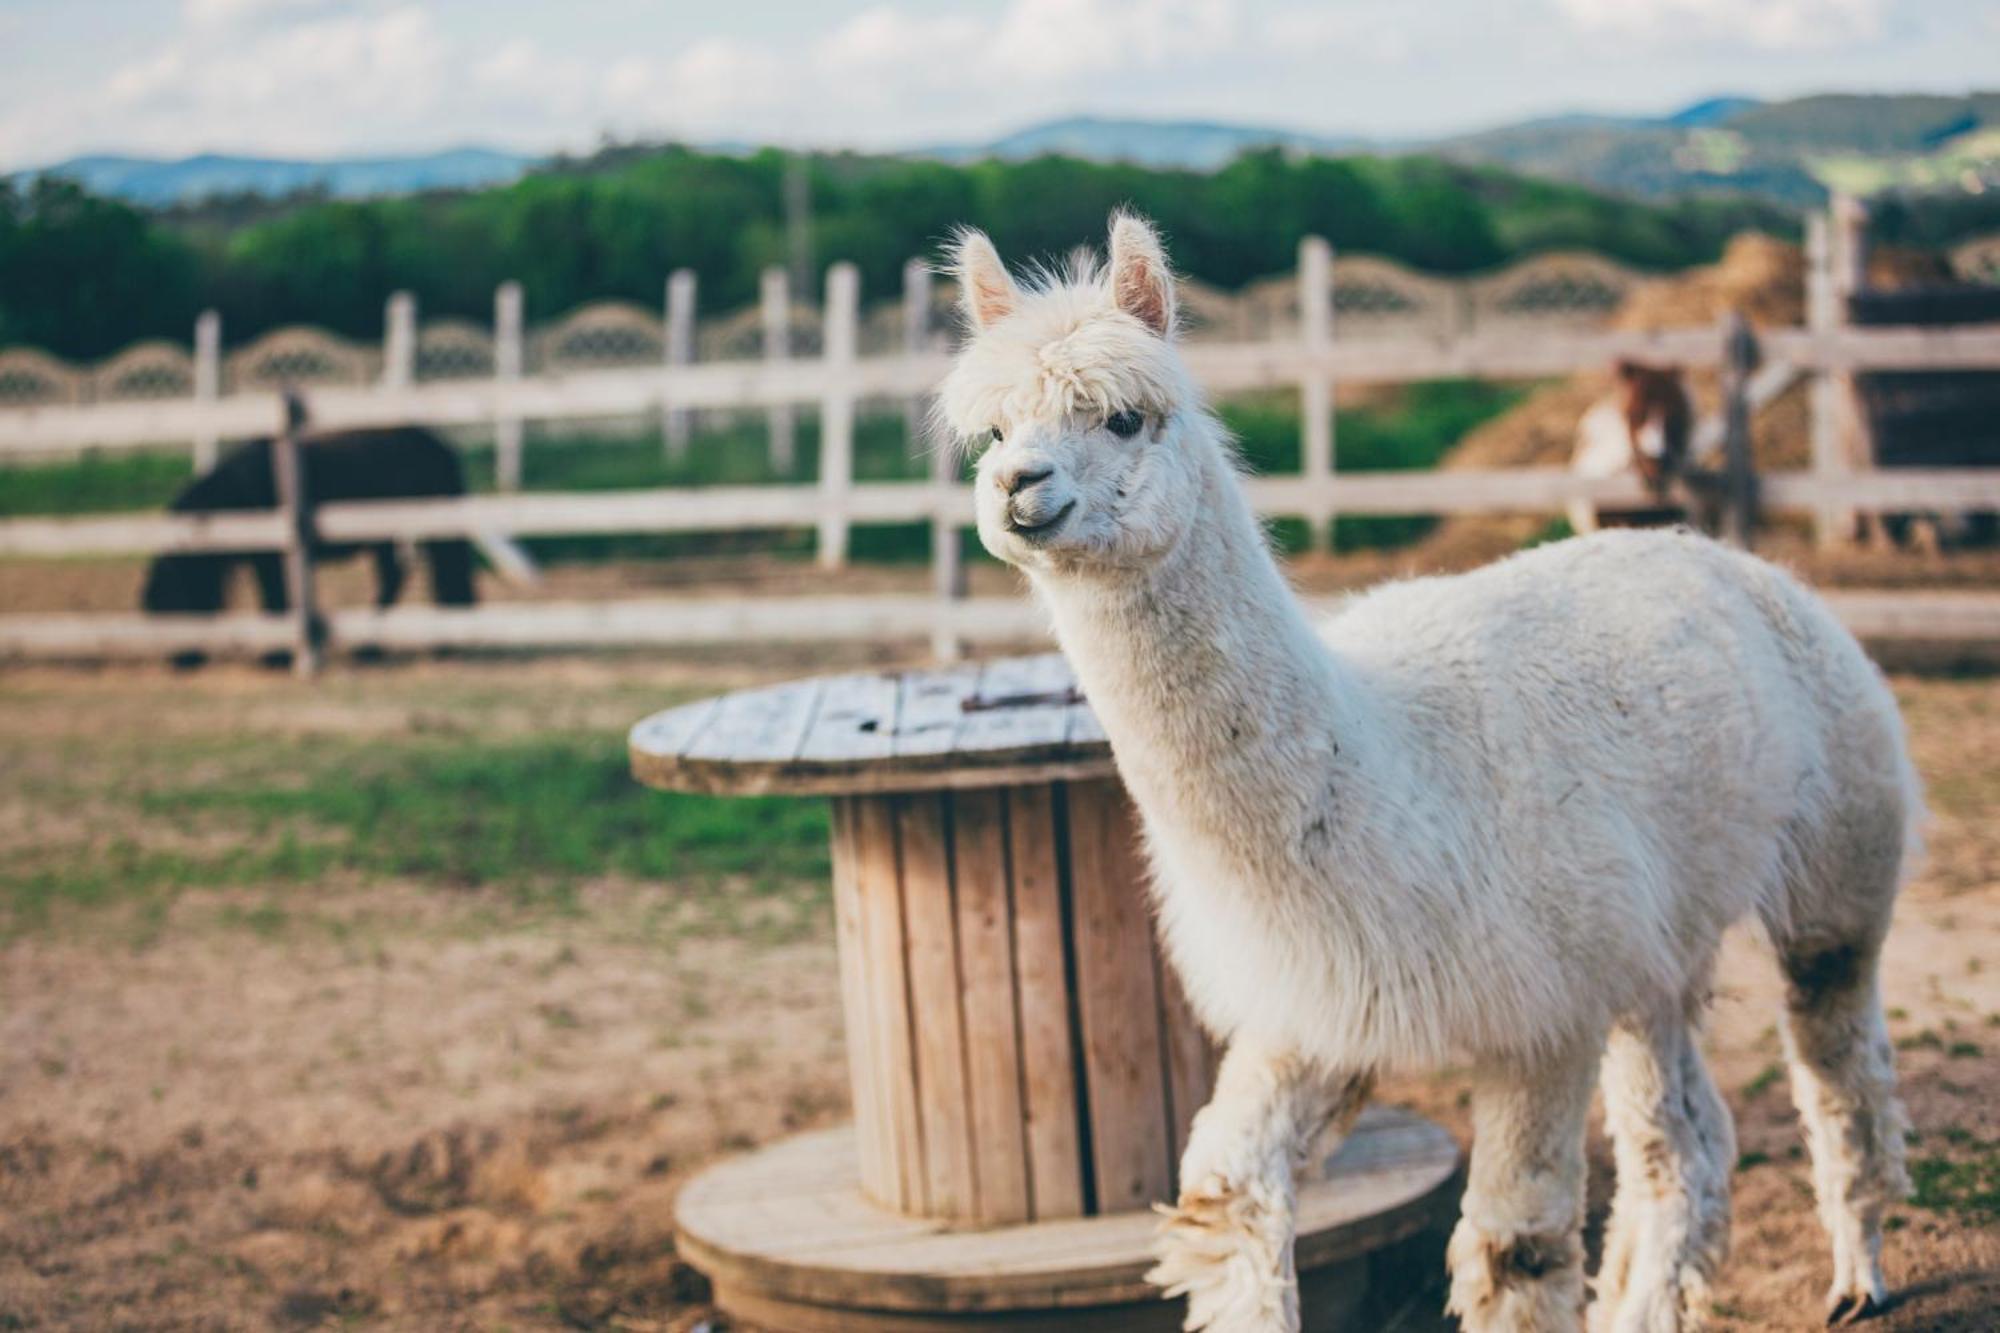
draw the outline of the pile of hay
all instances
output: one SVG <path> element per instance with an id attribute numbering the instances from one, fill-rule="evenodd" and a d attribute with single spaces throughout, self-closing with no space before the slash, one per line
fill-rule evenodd
<path id="1" fill-rule="evenodd" d="M 1801 325 L 1805 317 L 1805 263 L 1799 246 L 1762 234 L 1748 233 L 1734 238 L 1717 264 L 1649 282 L 1636 289 L 1609 321 L 1611 329 L 1633 331 L 1714 327 L 1728 310 L 1739 309 L 1759 328 Z M 1439 465 L 1454 470 L 1563 465 L 1569 460 L 1577 423 L 1593 404 L 1614 390 L 1610 366 L 1538 388 L 1514 408 L 1471 432 Z M 1504 555 L 1548 528 L 1547 516 L 1469 516 L 1444 519 L 1414 553 L 1421 568 L 1460 568 Z M 1809 420 L 1804 385 L 1796 386 L 1766 407 L 1753 421 L 1753 451 L 1759 470 L 1801 467 L 1807 461 Z M 1712 373 L 1688 377 L 1699 413 L 1714 411 L 1718 392 Z M 1912 261 L 1900 258 L 1891 262 L 1898 279 L 1917 268 Z"/>

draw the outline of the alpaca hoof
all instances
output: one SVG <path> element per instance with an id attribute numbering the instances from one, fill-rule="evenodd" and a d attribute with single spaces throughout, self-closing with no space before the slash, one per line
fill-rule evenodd
<path id="1" fill-rule="evenodd" d="M 1886 1309 L 1886 1302 L 1880 1301 L 1871 1293 L 1864 1291 L 1839 1294 L 1830 1302 L 1826 1317 L 1826 1326 L 1835 1327 L 1851 1325 L 1870 1318 Z"/>
<path id="2" fill-rule="evenodd" d="M 1176 1206 L 1155 1205 L 1162 1219 L 1153 1249 L 1158 1261 L 1145 1277 L 1169 1299 L 1185 1296 L 1188 1310 L 1182 1327 L 1190 1333 L 1295 1333 L 1298 1323 L 1295 1283 L 1290 1278 L 1285 1254 L 1287 1223 L 1248 1195 L 1214 1182 L 1210 1187 L 1185 1191 Z"/>

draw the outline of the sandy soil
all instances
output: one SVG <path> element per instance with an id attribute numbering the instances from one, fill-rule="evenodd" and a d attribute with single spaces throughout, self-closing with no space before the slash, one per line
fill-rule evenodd
<path id="1" fill-rule="evenodd" d="M 830 928 L 781 945 L 680 930 L 675 885 L 608 881 L 586 887 L 580 912 L 542 913 L 408 883 L 335 884 L 297 927 L 267 936 L 232 924 L 255 895 L 190 892 L 143 932 L 82 927 L 30 933 L 0 944 L 0 1329 L 359 1327 L 402 1329 L 691 1328 L 711 1318 L 704 1285 L 672 1248 L 672 1199 L 689 1172 L 718 1155 L 843 1116 L 846 1098 Z M 2000 1151 L 2000 695 L 1993 680 L 1897 680 L 1937 808 L 1929 869 L 1904 898 L 1890 947 L 1886 987 L 1920 1156 Z M 69 745 L 130 725 L 389 730 L 422 724 L 424 692 L 479 691 L 500 726 L 536 698 L 557 698 L 576 725 L 629 719 L 642 695 L 802 670 L 799 660 L 752 665 L 528 662 L 412 666 L 393 707 L 361 677 L 326 686 L 315 710 L 284 706 L 298 688 L 245 671 L 176 678 L 161 672 L 9 673 L 37 702 L 0 711 L 0 789 L 60 766 Z M 1746 1154 L 1736 1180 L 1736 1250 L 1716 1294 L 1722 1328 L 1814 1328 L 1828 1269 L 1783 1079 L 1773 1079 L 1778 985 L 1748 940 L 1731 942 L 1709 1042 Z M 1990 1216 L 1909 1206 L 1896 1211 L 1886 1261 L 1901 1299 L 1879 1328 L 1993 1329 L 2000 1304 L 2000 1230 Z M 1386 1090 L 1464 1132 L 1464 1080 L 1448 1075 Z M 0 846 L 34 832 L 0 815 Z M 1608 1172 L 1600 1139 L 1593 1193 L 1600 1207 Z"/>

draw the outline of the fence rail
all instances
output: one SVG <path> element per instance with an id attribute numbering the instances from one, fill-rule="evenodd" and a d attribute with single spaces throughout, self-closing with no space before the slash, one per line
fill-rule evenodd
<path id="1" fill-rule="evenodd" d="M 344 608 L 327 613 L 325 643 L 330 648 L 427 649 L 441 647 L 492 649 L 640 647 L 705 643 L 919 641 L 945 633 L 961 643 L 1003 645 L 1045 640 L 1050 634 L 1045 616 L 1029 599 L 1016 597 L 981 597 L 942 603 L 929 596 L 900 594 L 757 598 L 659 598 L 595 602 L 498 605 L 466 610 L 415 606 L 382 611 Z M 296 631 L 288 617 L 251 614 L 175 617 L 105 614 L 52 614 L 0 617 L 0 660 L 154 659 L 181 651 L 261 653 L 294 648 Z M 1821 595 L 1856 635 L 1873 640 L 2000 643 L 2000 592 L 1973 590 L 1835 590 Z M 1303 599 L 1310 615 L 1331 614 L 1343 602 L 1339 597 L 1314 596 Z"/>
<path id="2" fill-rule="evenodd" d="M 774 460 L 791 449 L 795 410 L 816 404 L 821 419 L 821 476 L 807 484 L 581 493 L 503 493 L 439 500 L 311 504 L 309 496 L 268 514 L 114 516 L 0 521 L 0 556 L 33 557 L 174 551 L 285 551 L 289 564 L 309 556 L 308 534 L 327 541 L 816 528 L 822 564 L 842 564 L 852 524 L 928 522 L 933 526 L 934 597 L 765 602 L 418 610 L 158 623 L 132 617 L 0 617 L 0 653 L 153 650 L 196 642 L 311 647 L 323 626 L 333 642 L 429 643 L 602 641 L 922 632 L 946 650 L 1020 614 L 964 599 L 956 535 L 971 513 L 970 493 L 939 460 L 925 482 L 857 483 L 851 477 L 856 406 L 865 400 L 920 401 L 948 368 L 933 326 L 942 296 L 920 265 L 906 271 L 900 340 L 885 342 L 880 314 L 863 319 L 856 269 L 835 264 L 810 338 L 773 273 L 753 321 L 731 316 L 725 360 L 699 361 L 692 274 L 668 281 L 665 319 L 616 303 L 591 307 L 531 336 L 524 332 L 519 289 L 509 284 L 496 299 L 497 339 L 482 344 L 478 329 L 419 327 L 413 302 L 393 299 L 378 371 L 352 363 L 310 393 L 312 427 L 323 430 L 409 423 L 496 427 L 502 483 L 518 478 L 522 422 L 660 413 L 669 450 L 687 447 L 686 415 L 707 408 L 766 411 Z M 1189 302 L 1202 331 L 1186 348 L 1195 375 L 1214 394 L 1286 388 L 1301 395 L 1302 472 L 1248 483 L 1261 512 L 1305 517 L 1321 541 L 1333 515 L 1558 512 L 1573 498 L 1627 506 L 1645 499 L 1636 479 L 1587 480 L 1558 467 L 1484 471 L 1338 472 L 1333 410 L 1338 384 L 1456 377 L 1539 378 L 1605 366 L 1618 357 L 1724 371 L 1725 412 L 1706 427 L 1731 457 L 1731 512 L 1747 525 L 1749 410 L 1801 375 L 1812 380 L 1811 468 L 1757 479 L 1760 508 L 1807 513 L 1830 540 L 1866 509 L 2000 508 L 2000 470 L 1878 470 L 1856 427 L 1851 380 L 1866 371 L 2000 368 L 2000 327 L 1855 328 L 1843 313 L 1860 277 L 1863 240 L 1851 208 L 1812 229 L 1807 326 L 1748 335 L 1735 318 L 1716 328 L 1643 333 L 1589 328 L 1639 277 L 1580 255 L 1555 257 L 1468 284 L 1424 277 L 1374 259 L 1335 261 L 1330 246 L 1308 237 L 1295 278 L 1229 298 L 1194 287 Z M 99 402 L 72 391 L 0 410 L 0 461 L 53 452 L 285 434 L 283 395 L 247 369 L 309 344 L 273 334 L 228 359 L 230 392 L 222 392 L 218 327 L 205 319 L 187 394 Z M 1988 606 L 1897 595 L 1894 605 L 1846 600 L 1869 625 L 1993 627 Z M 426 347 L 435 363 L 472 372 L 425 378 Z M 152 363 L 125 358 L 133 375 Z"/>

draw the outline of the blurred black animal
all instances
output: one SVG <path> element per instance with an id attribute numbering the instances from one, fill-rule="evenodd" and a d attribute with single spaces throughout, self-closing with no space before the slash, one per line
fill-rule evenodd
<path id="1" fill-rule="evenodd" d="M 331 433 L 301 440 L 300 453 L 308 502 L 455 496 L 466 491 L 457 453 L 434 433 L 413 426 Z M 141 598 L 144 611 L 156 613 L 214 613 L 223 608 L 228 576 L 238 563 L 250 566 L 266 612 L 289 610 L 281 554 L 270 551 L 167 554 L 152 562 Z M 169 506 L 174 512 L 193 513 L 269 509 L 277 503 L 270 439 L 258 439 L 232 450 L 209 472 L 193 481 Z M 447 606 L 469 606 L 475 602 L 472 546 L 462 538 L 421 542 L 436 603 Z M 376 563 L 378 608 L 395 603 L 408 573 L 396 543 L 336 544 L 314 542 L 314 562 L 345 559 L 368 551 Z"/>

